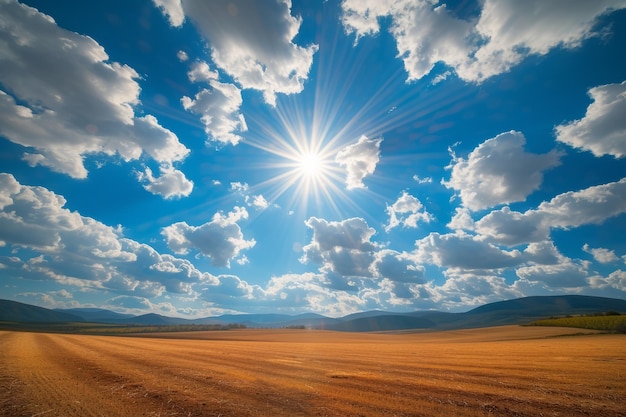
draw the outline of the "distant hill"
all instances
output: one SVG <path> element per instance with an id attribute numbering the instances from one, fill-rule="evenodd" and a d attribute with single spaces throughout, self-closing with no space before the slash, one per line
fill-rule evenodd
<path id="1" fill-rule="evenodd" d="M 81 321 L 112 324 L 153 326 L 201 324 L 242 324 L 248 327 L 262 328 L 305 327 L 310 328 L 357 332 L 407 330 L 416 329 L 444 330 L 530 323 L 538 319 L 553 316 L 558 316 L 600 313 L 611 311 L 626 313 L 626 300 L 598 297 L 574 295 L 563 296 L 537 296 L 490 303 L 463 313 L 452 313 L 436 311 L 420 311 L 404 313 L 396 313 L 375 310 L 357 313 L 338 318 L 329 318 L 312 312 L 298 315 L 272 314 L 233 314 L 189 320 L 181 318 L 174 318 L 152 313 L 138 316 L 126 315 L 102 309 L 84 309 L 52 310 L 7 300 L 0 300 L 0 321 L 57 323 L 62 322 L 77 322 Z"/>
<path id="2" fill-rule="evenodd" d="M 104 309 L 96 308 L 73 308 L 69 309 L 55 309 L 55 311 L 72 314 L 81 317 L 85 321 L 89 322 L 110 323 L 117 323 L 121 320 L 132 318 L 136 316 L 129 314 L 123 314 Z"/>
<path id="3" fill-rule="evenodd" d="M 447 330 L 467 328 L 490 327 L 494 326 L 529 323 L 537 319 L 554 316 L 574 315 L 614 311 L 626 314 L 626 300 L 598 297 L 573 295 L 563 296 L 534 296 L 486 304 L 464 313 L 424 312 L 419 312 L 399 314 L 386 313 L 344 321 L 329 328 L 344 331 L 371 331 L 420 329 Z"/>
<path id="4" fill-rule="evenodd" d="M 36 322 L 43 323 L 66 322 L 79 322 L 84 320 L 80 316 L 64 312 L 57 311 L 22 303 L 8 300 L 0 300 L 0 321 L 13 322 Z"/>

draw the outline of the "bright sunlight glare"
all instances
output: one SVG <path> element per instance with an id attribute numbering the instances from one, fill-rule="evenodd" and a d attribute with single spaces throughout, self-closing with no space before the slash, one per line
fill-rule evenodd
<path id="1" fill-rule="evenodd" d="M 320 158 L 317 154 L 312 153 L 309 153 L 302 155 L 302 156 L 299 162 L 299 169 L 302 174 L 307 177 L 316 177 L 321 174 L 322 168 L 322 162 Z"/>

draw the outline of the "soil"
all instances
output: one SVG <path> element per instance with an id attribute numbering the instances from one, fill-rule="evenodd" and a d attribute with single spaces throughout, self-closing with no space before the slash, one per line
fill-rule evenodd
<path id="1" fill-rule="evenodd" d="M 622 335 L 587 334 L 571 336 L 582 331 L 574 329 L 507 326 L 498 328 L 426 333 L 345 333 L 294 329 L 276 330 L 242 330 L 157 334 L 126 337 L 98 336 L 0 331 L 0 417 L 72 416 L 445 416 L 626 416 L 626 337 Z"/>

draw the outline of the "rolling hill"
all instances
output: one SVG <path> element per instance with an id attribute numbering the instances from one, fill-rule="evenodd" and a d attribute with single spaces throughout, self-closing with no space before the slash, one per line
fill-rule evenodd
<path id="1" fill-rule="evenodd" d="M 353 314 L 338 318 L 331 318 L 312 313 L 296 315 L 274 314 L 232 314 L 191 320 L 164 316 L 152 313 L 138 316 L 132 316 L 101 309 L 84 309 L 52 310 L 8 300 L 0 300 L 0 321 L 29 323 L 89 322 L 129 325 L 148 325 L 152 326 L 194 324 L 241 324 L 248 327 L 267 328 L 298 327 L 356 332 L 405 330 L 416 329 L 445 330 L 529 323 L 535 320 L 552 316 L 577 315 L 612 311 L 626 313 L 626 300 L 598 297 L 574 295 L 562 296 L 537 296 L 490 303 L 462 313 L 454 313 L 435 311 L 420 311 L 405 313 L 396 313 L 381 311 L 370 311 Z"/>

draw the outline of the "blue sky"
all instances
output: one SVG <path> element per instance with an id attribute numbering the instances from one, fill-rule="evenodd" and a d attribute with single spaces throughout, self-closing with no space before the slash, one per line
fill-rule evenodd
<path id="1" fill-rule="evenodd" d="M 371 309 L 463 311 L 484 303 L 532 295 L 577 294 L 626 298 L 626 55 L 626 1 L 421 1 L 417 0 L 263 1 L 138 0 L 133 2 L 25 1 L 0 0 L 0 295 L 4 298 L 55 308 L 102 307 L 133 314 L 150 312 L 191 318 L 234 312 L 315 312 L 335 316 Z"/>

